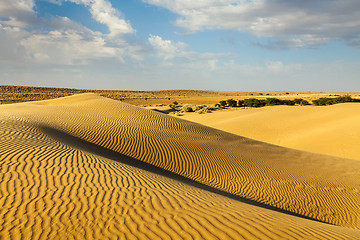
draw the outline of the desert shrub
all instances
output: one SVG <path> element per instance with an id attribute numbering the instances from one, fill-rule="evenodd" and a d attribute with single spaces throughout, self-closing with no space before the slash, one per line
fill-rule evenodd
<path id="1" fill-rule="evenodd" d="M 333 100 L 330 98 L 320 98 L 312 101 L 314 105 L 318 106 L 322 106 L 331 105 L 333 104 Z"/>
<path id="2" fill-rule="evenodd" d="M 360 102 L 358 99 L 354 99 L 350 97 L 352 96 L 345 95 L 347 96 L 341 96 L 333 98 L 331 98 L 323 97 L 312 101 L 314 105 L 321 106 L 331 105 L 339 103 L 354 102 Z"/>
<path id="3" fill-rule="evenodd" d="M 192 105 L 186 104 L 188 105 L 184 105 L 182 108 L 183 111 L 186 112 L 193 112 L 193 108 Z"/>
<path id="4" fill-rule="evenodd" d="M 244 107 L 244 100 L 239 100 L 238 103 L 239 108 L 240 107 Z"/>
<path id="5" fill-rule="evenodd" d="M 227 105 L 227 101 L 223 100 L 218 103 L 223 107 L 225 107 Z"/>
<path id="6" fill-rule="evenodd" d="M 175 110 L 178 110 L 179 106 L 177 105 L 170 104 L 169 107 Z"/>
<path id="7" fill-rule="evenodd" d="M 226 100 L 228 106 L 231 107 L 236 107 L 237 105 L 237 101 L 233 99 L 230 99 Z"/>
<path id="8" fill-rule="evenodd" d="M 345 96 L 341 96 L 334 98 L 334 103 L 340 103 L 353 102 L 353 98 L 352 100 L 351 96 L 347 95 Z"/>
<path id="9" fill-rule="evenodd" d="M 196 105 L 192 105 L 192 109 L 194 112 L 200 110 L 201 108 L 200 107 Z"/>
<path id="10" fill-rule="evenodd" d="M 294 100 L 295 104 L 299 104 L 300 105 L 303 99 L 299 98 L 295 99 Z"/>
<path id="11" fill-rule="evenodd" d="M 310 103 L 306 100 L 299 98 L 292 100 L 296 103 L 294 104 L 303 105 L 309 105 Z"/>
<path id="12" fill-rule="evenodd" d="M 291 106 L 295 105 L 295 102 L 291 100 L 282 100 L 281 103 L 283 105 L 287 105 Z"/>
<path id="13" fill-rule="evenodd" d="M 173 105 L 178 105 L 178 103 L 179 102 L 175 101 L 174 100 Z"/>
<path id="14" fill-rule="evenodd" d="M 205 107 L 201 109 L 203 110 L 203 111 L 207 113 L 211 113 L 213 111 L 211 110 L 215 110 L 211 107 Z"/>
<path id="15" fill-rule="evenodd" d="M 201 109 L 200 106 L 199 106 L 192 104 L 187 104 L 182 107 L 183 112 L 193 112 L 197 111 Z"/>
<path id="16" fill-rule="evenodd" d="M 304 99 L 303 100 L 301 103 L 301 105 L 310 105 L 309 101 L 308 101 Z"/>
<path id="17" fill-rule="evenodd" d="M 265 101 L 265 103 L 267 106 L 280 105 L 283 103 L 282 100 L 275 98 L 267 98 Z"/>
<path id="18" fill-rule="evenodd" d="M 245 99 L 244 102 L 244 106 L 247 107 L 261 107 L 265 106 L 266 102 L 265 104 L 265 100 L 261 100 L 252 98 L 248 99 Z"/>

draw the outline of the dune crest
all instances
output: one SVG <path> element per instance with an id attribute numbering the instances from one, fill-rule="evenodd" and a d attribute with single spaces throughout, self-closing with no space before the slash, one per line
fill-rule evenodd
<path id="1" fill-rule="evenodd" d="M 354 239 L 359 236 L 360 220 L 360 162 L 287 149 L 256 141 L 148 110 L 90 94 L 84 94 L 53 100 L 0 106 L 0 162 L 1 166 L 0 183 L 1 194 L 0 199 L 1 238 L 54 238 L 58 236 L 65 238 L 93 238 L 118 236 L 128 239 L 132 238 L 223 239 L 260 238 L 265 239 L 284 238 L 288 239 L 295 238 Z M 228 193 L 334 225 L 309 220 L 248 204 L 197 188 L 177 180 L 119 162 L 101 153 L 100 148 L 107 149 L 120 158 L 128 158 L 145 162 Z M 95 146 L 93 153 L 85 148 L 83 141 Z M 61 130 L 69 139 L 55 134 Z M 52 134 L 45 128 L 55 130 Z M 95 145 L 99 146 L 98 153 Z"/>

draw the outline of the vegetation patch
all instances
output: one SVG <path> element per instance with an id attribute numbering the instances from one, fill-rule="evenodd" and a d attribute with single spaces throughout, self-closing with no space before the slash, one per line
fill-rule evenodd
<path id="1" fill-rule="evenodd" d="M 312 101 L 314 105 L 319 106 L 333 105 L 336 104 L 340 103 L 355 102 L 360 102 L 360 99 L 355 99 L 350 96 L 346 95 L 348 96 L 341 96 L 333 98 L 329 98 L 325 97 L 317 99 Z"/>
<path id="2" fill-rule="evenodd" d="M 310 104 L 307 100 L 299 98 L 298 99 L 290 100 L 284 100 L 276 98 L 268 98 L 264 99 L 248 98 L 250 99 L 239 100 L 237 101 L 233 99 L 224 100 L 220 101 L 218 105 L 216 106 L 227 107 L 262 107 L 266 106 L 283 105 L 287 105 L 291 106 L 298 105 L 308 105 Z"/>

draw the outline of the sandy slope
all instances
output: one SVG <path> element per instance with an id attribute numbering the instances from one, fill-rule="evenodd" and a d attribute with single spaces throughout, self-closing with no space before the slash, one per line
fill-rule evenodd
<path id="1" fill-rule="evenodd" d="M 168 239 L 172 238 L 183 239 L 280 239 L 327 239 L 360 239 L 360 205 L 360 162 L 294 151 L 251 140 L 148 110 L 88 94 L 53 100 L 0 106 L 0 239 L 57 238 L 111 238 Z M 142 164 L 135 159 L 152 164 L 213 187 L 235 194 L 240 197 L 231 198 L 202 189 L 206 188 L 166 172 Z M 336 226 L 281 213 L 276 208 L 283 209 L 323 221 L 338 225 Z M 244 203 L 242 197 L 273 206 L 272 210 L 259 206 L 254 202 Z"/>
<path id="2" fill-rule="evenodd" d="M 347 103 L 323 107 L 307 106 L 278 106 L 253 109 L 242 109 L 238 111 L 225 111 L 202 115 L 194 114 L 188 114 L 182 118 L 193 121 L 225 131 L 258 140 L 286 147 L 312 152 L 331 155 L 339 157 L 360 160 L 360 104 L 356 103 Z"/>

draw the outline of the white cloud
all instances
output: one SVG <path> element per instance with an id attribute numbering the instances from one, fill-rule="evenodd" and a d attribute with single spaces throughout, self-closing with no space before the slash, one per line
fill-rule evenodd
<path id="1" fill-rule="evenodd" d="M 53 16 L 49 18 L 39 18 L 36 11 L 33 9 L 36 9 L 36 6 L 33 0 L 15 0 L 17 1 L 9 0 L 0 0 L 0 24 L 11 27 L 27 28 L 30 32 L 32 28 L 36 27 L 40 27 L 43 29 L 68 29 L 79 30 L 81 31 L 84 27 L 66 17 L 58 17 Z M 55 4 L 60 4 L 59 0 L 55 2 L 49 1 Z"/>
<path id="2" fill-rule="evenodd" d="M 82 4 L 89 7 L 91 13 L 94 19 L 100 23 L 104 24 L 108 27 L 110 32 L 109 37 L 116 37 L 120 36 L 124 34 L 131 34 L 135 32 L 130 23 L 123 18 L 121 12 L 114 8 L 112 6 L 110 2 L 106 0 L 66 0 L 78 4 Z"/>
<path id="3" fill-rule="evenodd" d="M 356 0 L 331 0 L 327 1 L 319 0 L 307 1 L 283 0 L 205 0 L 200 1 L 180 0 L 143 0 L 144 2 L 166 8 L 182 17 L 175 21 L 177 25 L 191 32 L 199 31 L 205 29 L 230 29 L 250 33 L 256 36 L 270 38 L 278 40 L 282 45 L 289 43 L 289 47 L 299 47 L 316 45 L 321 44 L 337 39 L 341 39 L 350 44 L 357 45 L 360 40 L 360 1 Z"/>
<path id="4" fill-rule="evenodd" d="M 148 39 L 149 42 L 156 51 L 157 49 L 159 57 L 163 59 L 164 60 L 168 60 L 172 59 L 176 57 L 183 57 L 188 54 L 185 50 L 187 46 L 185 43 L 181 42 L 173 42 L 170 40 L 164 40 L 159 36 L 150 35 Z"/>
<path id="5" fill-rule="evenodd" d="M 150 35 L 148 41 L 155 51 L 155 52 L 160 59 L 163 60 L 163 64 L 171 66 L 175 60 L 181 60 L 181 62 L 186 62 L 195 65 L 200 63 L 207 65 L 207 69 L 215 70 L 220 59 L 225 59 L 234 58 L 236 55 L 229 53 L 207 53 L 209 52 L 201 53 L 187 50 L 188 45 L 183 42 L 174 42 L 170 40 L 166 40 L 161 38 L 160 36 Z M 179 61 L 176 63 L 179 64 Z"/>
<path id="6" fill-rule="evenodd" d="M 93 33 L 85 33 L 69 30 L 71 31 L 63 31 L 55 30 L 45 34 L 33 34 L 19 42 L 26 52 L 26 57 L 29 62 L 33 61 L 33 62 L 45 64 L 70 65 L 76 65 L 87 64 L 89 60 L 113 57 L 117 58 L 123 62 L 124 50 L 121 48 L 107 47 L 105 41 L 100 34 Z"/>
<path id="7" fill-rule="evenodd" d="M 94 18 L 98 21 L 107 25 L 111 31 L 108 35 L 93 31 L 73 21 L 66 17 L 61 17 L 39 18 L 35 10 L 36 6 L 33 0 L 21 0 L 17 1 L 7 0 L 2 0 L 0 4 L 0 63 L 28 64 L 63 65 L 83 65 L 96 60 L 112 59 L 116 62 L 125 63 L 125 59 L 129 59 L 137 61 L 141 61 L 147 53 L 142 45 L 138 43 L 132 43 L 124 39 L 123 34 L 134 32 L 130 24 L 121 18 L 121 14 L 111 6 L 110 2 L 103 0 L 73 0 L 88 7 Z M 60 4 L 59 0 L 51 3 Z"/>
<path id="8" fill-rule="evenodd" d="M 30 64 L 34 65 L 38 64 L 43 65 L 81 65 L 88 64 L 92 61 L 110 59 L 124 64 L 126 59 L 138 61 L 142 61 L 147 54 L 142 45 L 133 45 L 125 41 L 112 41 L 108 39 L 102 34 L 98 32 L 94 32 L 84 27 L 82 30 L 68 28 L 68 29 L 61 28 L 47 32 L 39 32 L 33 33 L 17 27 L 0 26 L 0 63 Z"/>

